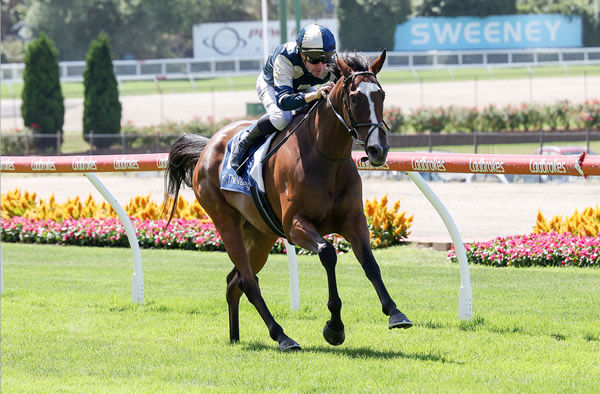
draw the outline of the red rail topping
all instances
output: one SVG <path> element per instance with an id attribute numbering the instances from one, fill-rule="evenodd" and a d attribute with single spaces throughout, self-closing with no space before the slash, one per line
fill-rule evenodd
<path id="1" fill-rule="evenodd" d="M 370 166 L 363 152 L 353 152 L 353 158 L 359 170 L 379 170 L 462 173 L 553 175 L 587 176 L 592 175 L 600 175 L 600 155 L 566 155 L 562 156 L 518 155 L 500 155 L 439 153 L 419 152 L 389 152 L 386 164 L 380 167 Z M 82 156 L 43 156 L 37 157 L 7 156 L 1 157 L 1 168 L 2 172 L 21 173 L 71 173 L 104 172 L 155 171 L 165 170 L 168 164 L 168 153 L 160 154 L 112 155 Z"/>
<path id="2" fill-rule="evenodd" d="M 58 173 L 113 172 L 144 171 L 157 171 L 166 169 L 168 162 L 168 154 L 112 155 L 82 156 L 51 156 L 35 157 L 5 156 L 1 158 L 1 170 L 4 172 L 27 173 Z"/>
<path id="3" fill-rule="evenodd" d="M 382 167 L 374 167 L 369 164 L 364 153 L 354 152 L 353 157 L 359 170 L 384 170 L 430 172 L 469 173 L 504 174 L 549 175 L 566 175 L 577 176 L 600 175 L 600 158 L 583 154 L 579 155 L 548 156 L 538 155 L 514 155 L 498 154 L 494 155 L 416 152 L 392 152 L 388 154 L 387 162 Z"/>

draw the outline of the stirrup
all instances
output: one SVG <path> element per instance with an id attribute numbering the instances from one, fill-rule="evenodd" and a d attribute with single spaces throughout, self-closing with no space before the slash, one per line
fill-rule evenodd
<path id="1" fill-rule="evenodd" d="M 236 174 L 236 175 L 241 176 L 243 175 L 243 171 L 249 158 L 250 157 L 245 157 L 243 161 L 241 162 L 237 168 L 234 168 L 233 164 L 232 163 L 232 168 Z"/>
<path id="2" fill-rule="evenodd" d="M 239 176 L 244 166 L 248 159 L 247 156 L 250 147 L 250 143 L 248 143 L 247 139 L 243 139 L 239 141 L 238 145 L 234 147 L 231 153 L 232 157 L 230 162 L 232 168 L 236 173 Z"/>
<path id="3" fill-rule="evenodd" d="M 231 167 L 239 177 L 241 171 L 248 160 L 248 153 L 253 144 L 261 137 L 265 136 L 278 131 L 272 124 L 269 119 L 269 115 L 265 114 L 259 119 L 253 127 L 249 130 L 245 136 L 239 140 L 238 145 L 232 149 Z"/>
<path id="4" fill-rule="evenodd" d="M 236 157 L 232 157 L 231 162 L 231 167 L 236 173 L 239 176 L 248 158 L 243 156 L 239 150 L 235 156 Z"/>

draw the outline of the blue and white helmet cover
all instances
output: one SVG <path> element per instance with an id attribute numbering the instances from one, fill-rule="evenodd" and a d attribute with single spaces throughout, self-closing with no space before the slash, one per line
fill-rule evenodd
<path id="1" fill-rule="evenodd" d="M 325 27 L 315 23 L 302 28 L 297 37 L 296 43 L 303 53 L 308 52 L 320 52 L 332 56 L 336 49 L 336 44 L 335 39 L 330 30 Z"/>

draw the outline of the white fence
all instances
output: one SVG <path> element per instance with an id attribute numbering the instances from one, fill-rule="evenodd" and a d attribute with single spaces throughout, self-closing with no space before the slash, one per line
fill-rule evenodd
<path id="1" fill-rule="evenodd" d="M 552 65 L 567 66 L 600 64 L 600 47 L 588 48 L 565 48 L 510 50 L 444 51 L 406 52 L 389 52 L 385 67 L 389 70 L 466 67 L 526 67 Z M 262 58 L 241 58 L 234 57 L 226 59 L 216 59 L 202 60 L 190 58 L 139 60 L 113 60 L 115 74 L 119 80 L 189 79 L 250 74 L 256 74 L 261 68 L 263 63 Z M 61 81 L 82 81 L 86 64 L 85 61 L 67 61 L 59 63 Z M 0 64 L 0 81 L 5 82 L 21 82 L 24 69 L 24 63 Z M 375 56 L 380 53 L 366 52 L 366 56 Z"/>

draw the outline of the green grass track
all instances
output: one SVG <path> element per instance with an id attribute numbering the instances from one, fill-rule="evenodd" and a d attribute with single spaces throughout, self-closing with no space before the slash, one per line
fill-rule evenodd
<path id="1" fill-rule="evenodd" d="M 259 276 L 262 292 L 277 321 L 304 349 L 296 353 L 281 353 L 254 308 L 243 298 L 241 304 L 241 342 L 229 344 L 224 278 L 232 266 L 225 253 L 152 250 L 142 250 L 146 301 L 143 305 L 131 304 L 132 255 L 128 249 L 95 248 L 2 244 L 5 286 L 2 298 L 2 392 L 241 392 L 283 391 L 288 392 L 597 392 L 600 372 L 600 270 L 567 268 L 523 269 L 471 266 L 474 318 L 469 323 L 457 319 L 458 267 L 445 261 L 445 253 L 405 246 L 375 252 L 389 292 L 415 324 L 414 328 L 390 331 L 373 288 L 351 253 L 339 256 L 337 272 L 347 341 L 339 347 L 328 346 L 320 334 L 328 316 L 326 275 L 316 256 L 299 256 L 301 310 L 290 312 L 286 256 L 274 255 Z"/>

